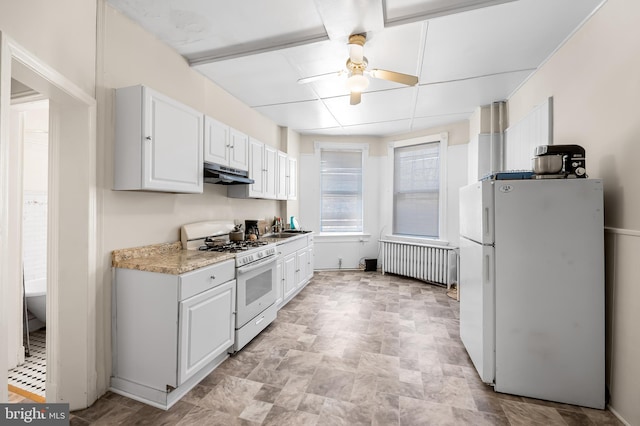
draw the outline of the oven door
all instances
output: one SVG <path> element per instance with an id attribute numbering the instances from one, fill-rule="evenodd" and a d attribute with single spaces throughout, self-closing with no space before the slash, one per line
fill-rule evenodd
<path id="1" fill-rule="evenodd" d="M 276 298 L 276 286 L 277 274 L 276 264 L 278 257 L 273 256 L 238 268 L 237 271 L 237 299 L 236 329 L 240 328 L 275 302 Z"/>

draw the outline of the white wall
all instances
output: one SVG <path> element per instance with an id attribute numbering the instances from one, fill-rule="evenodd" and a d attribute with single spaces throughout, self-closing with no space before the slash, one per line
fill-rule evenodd
<path id="1" fill-rule="evenodd" d="M 633 0 L 608 0 L 592 18 L 565 43 L 508 101 L 509 122 L 516 122 L 548 97 L 553 96 L 554 120 L 554 144 L 580 144 L 586 149 L 586 168 L 589 176 L 604 179 L 606 240 L 607 342 L 607 383 L 611 394 L 610 407 L 630 424 L 640 424 L 640 362 L 640 334 L 637 329 L 640 322 L 640 295 L 638 291 L 638 258 L 640 254 L 640 180 L 637 176 L 637 160 L 640 156 L 640 122 L 638 110 L 640 95 L 640 28 L 640 2 Z"/>

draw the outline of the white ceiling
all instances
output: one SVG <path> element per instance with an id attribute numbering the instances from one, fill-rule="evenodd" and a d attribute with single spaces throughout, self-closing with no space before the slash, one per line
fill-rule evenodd
<path id="1" fill-rule="evenodd" d="M 114 6 L 185 57 L 194 68 L 230 93 L 275 122 L 304 134 L 384 136 L 410 132 L 467 119 L 476 107 L 507 98 L 604 0 L 287 0 L 248 0 L 237 2 L 222 0 L 107 0 Z M 354 33 L 367 33 L 367 40 L 364 49 L 370 68 L 378 68 L 419 76 L 419 84 L 412 87 L 373 78 L 359 105 L 349 105 L 349 93 L 340 76 L 299 85 L 297 79 L 346 69 L 348 35 Z"/>

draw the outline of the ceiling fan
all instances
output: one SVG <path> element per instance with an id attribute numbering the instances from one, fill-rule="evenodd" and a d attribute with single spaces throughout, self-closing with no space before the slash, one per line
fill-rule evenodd
<path id="1" fill-rule="evenodd" d="M 410 86 L 415 86 L 418 82 L 418 77 L 415 76 L 387 70 L 375 69 L 367 70 L 368 62 L 366 57 L 364 57 L 364 46 L 366 39 L 366 34 L 351 34 L 348 42 L 349 52 L 349 57 L 346 62 L 346 69 L 338 71 L 299 79 L 298 84 L 304 84 L 332 77 L 347 76 L 347 87 L 350 92 L 350 105 L 358 105 L 361 101 L 361 93 L 369 86 L 369 80 L 366 76 L 391 81 Z"/>

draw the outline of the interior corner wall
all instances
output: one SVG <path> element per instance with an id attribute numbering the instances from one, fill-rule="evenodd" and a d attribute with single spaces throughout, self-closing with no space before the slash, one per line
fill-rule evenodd
<path id="1" fill-rule="evenodd" d="M 640 13 L 640 2 L 633 0 L 608 0 L 531 78 L 508 99 L 508 114 L 511 122 L 516 122 L 551 95 L 554 100 L 554 144 L 579 144 L 586 149 L 586 165 L 588 176 L 604 180 L 607 272 L 606 282 L 607 296 L 607 383 L 611 394 L 610 408 L 630 424 L 640 424 L 640 407 L 637 397 L 640 393 L 640 338 L 637 327 L 640 322 L 640 295 L 637 290 L 638 264 L 637 260 L 640 253 L 640 181 L 637 177 L 637 160 L 640 156 L 638 105 L 640 97 L 640 28 L 637 23 Z"/>

